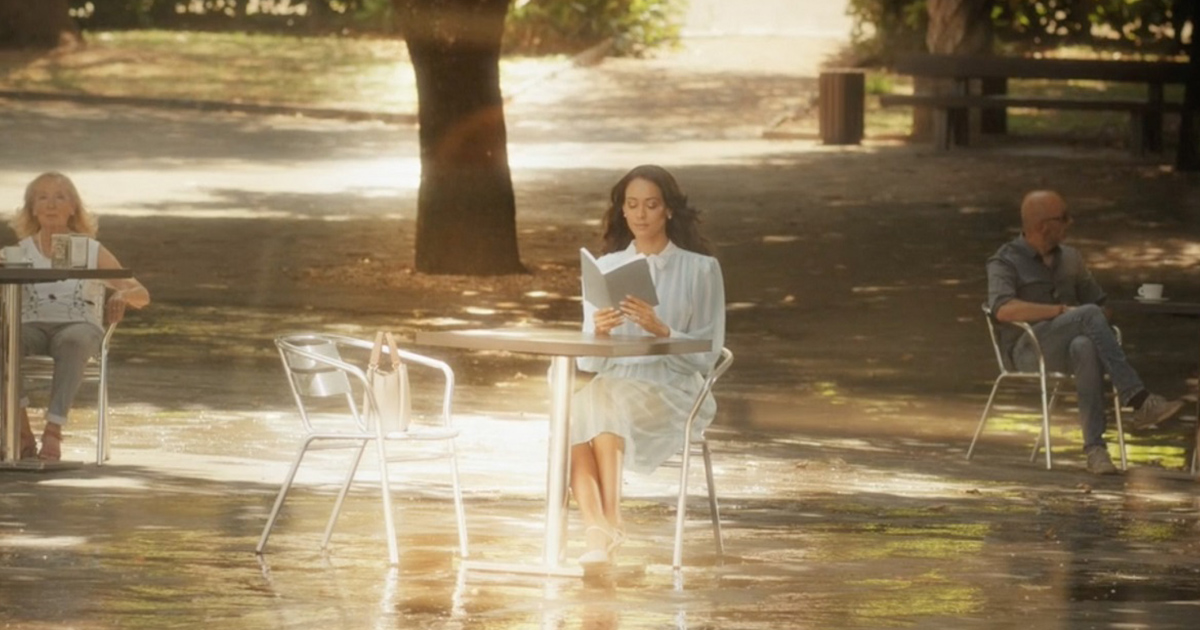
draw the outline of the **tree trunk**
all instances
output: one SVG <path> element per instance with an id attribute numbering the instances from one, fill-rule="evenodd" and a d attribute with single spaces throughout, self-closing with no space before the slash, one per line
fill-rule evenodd
<path id="1" fill-rule="evenodd" d="M 78 27 L 70 16 L 68 0 L 0 0 L 0 48 L 39 48 L 50 49 L 65 45 L 77 44 L 82 41 Z"/>
<path id="2" fill-rule="evenodd" d="M 405 38 L 416 76 L 421 164 L 416 241 L 416 270 L 436 274 L 494 275 L 525 272 L 518 253 L 514 196 L 507 156 L 505 123 L 499 81 L 500 47 L 509 0 L 395 0 L 399 26 Z"/>
<path id="3" fill-rule="evenodd" d="M 928 25 L 926 35 L 926 45 L 929 53 L 963 55 L 990 54 L 992 46 L 991 0 L 927 0 Z M 919 140 L 930 140 L 932 136 L 932 112 L 927 108 L 915 108 L 913 116 L 913 138 Z M 948 93 L 951 89 L 949 82 L 918 78 L 914 80 L 914 92 L 920 94 L 937 94 Z"/>
<path id="4" fill-rule="evenodd" d="M 949 54 L 990 54 L 992 43 L 991 11 L 992 7 L 992 0 L 927 0 L 927 8 L 929 20 L 926 36 L 926 45 L 930 52 Z"/>
<path id="5" fill-rule="evenodd" d="M 1190 5 L 1190 18 L 1192 26 L 1190 43 L 1187 48 L 1188 56 L 1188 78 L 1186 83 L 1183 108 L 1181 115 L 1176 162 L 1176 170 L 1192 172 L 1200 171 L 1200 123 L 1197 119 L 1200 115 L 1200 35 L 1197 31 L 1200 14 L 1194 5 Z"/>

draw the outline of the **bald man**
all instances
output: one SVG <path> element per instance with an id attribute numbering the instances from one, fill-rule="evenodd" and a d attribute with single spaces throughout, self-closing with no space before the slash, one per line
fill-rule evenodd
<path id="1" fill-rule="evenodd" d="M 1075 377 L 1088 471 L 1098 474 L 1116 474 L 1103 435 L 1106 430 L 1104 373 L 1109 375 L 1123 404 L 1135 410 L 1130 424 L 1136 429 L 1157 425 L 1177 415 L 1185 403 L 1148 392 L 1123 352 L 1102 309 L 1107 296 L 1089 272 L 1078 250 L 1063 243 L 1072 222 L 1065 200 L 1053 191 L 1030 191 L 1021 204 L 1022 235 L 1005 244 L 987 261 L 988 303 L 998 322 L 1029 322 L 1044 353 L 1048 370 L 1070 372 Z M 1016 327 L 1002 326 L 999 330 L 1000 348 L 1010 356 L 1018 369 L 1037 371 L 1037 357 L 1032 341 Z"/>

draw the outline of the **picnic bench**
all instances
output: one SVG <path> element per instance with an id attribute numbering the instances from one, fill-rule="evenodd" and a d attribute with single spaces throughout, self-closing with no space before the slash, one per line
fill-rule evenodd
<path id="1" fill-rule="evenodd" d="M 898 74 L 951 81 L 951 92 L 942 94 L 890 94 L 881 96 L 881 105 L 928 107 L 933 111 L 933 130 L 935 147 L 942 150 L 969 145 L 969 111 L 976 108 L 982 112 L 981 132 L 989 133 L 1006 133 L 1006 109 L 1013 108 L 1127 112 L 1129 116 L 1129 148 L 1135 154 L 1163 151 L 1163 113 L 1181 112 L 1184 104 L 1164 99 L 1165 85 L 1186 83 L 1189 64 L 1181 62 L 1120 61 L 991 56 L 965 56 L 930 54 L 907 54 L 899 57 L 894 68 Z M 1147 87 L 1146 98 L 1123 98 L 1013 95 L 1007 92 L 1010 79 L 1037 79 L 1063 81 L 1083 80 L 1143 84 Z M 971 91 L 976 82 L 979 89 Z"/>

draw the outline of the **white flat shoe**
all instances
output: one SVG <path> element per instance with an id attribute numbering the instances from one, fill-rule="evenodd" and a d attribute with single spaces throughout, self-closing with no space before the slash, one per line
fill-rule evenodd
<path id="1" fill-rule="evenodd" d="M 614 555 L 618 548 L 626 542 L 627 537 L 623 530 L 616 529 L 609 532 L 610 540 L 609 544 L 607 546 L 606 551 L 610 556 Z"/>
<path id="2" fill-rule="evenodd" d="M 606 566 L 610 564 L 611 560 L 607 552 L 603 550 L 590 550 L 581 555 L 578 561 L 581 566 L 585 568 L 589 568 Z"/>
<path id="3" fill-rule="evenodd" d="M 585 530 L 585 535 L 591 534 L 594 530 L 604 534 L 607 539 L 604 549 L 591 549 L 583 553 L 579 558 L 579 564 L 586 568 L 607 565 L 611 563 L 611 559 L 610 552 L 614 550 L 619 543 L 617 538 L 612 531 L 604 527 L 597 525 L 590 525 Z"/>

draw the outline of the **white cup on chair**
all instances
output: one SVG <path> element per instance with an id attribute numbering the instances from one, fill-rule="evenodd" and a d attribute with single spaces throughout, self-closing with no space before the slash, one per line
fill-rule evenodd
<path id="1" fill-rule="evenodd" d="M 1151 283 L 1145 283 L 1140 286 L 1137 291 L 1137 295 L 1138 299 L 1153 301 L 1161 300 L 1163 296 L 1163 284 Z"/>

